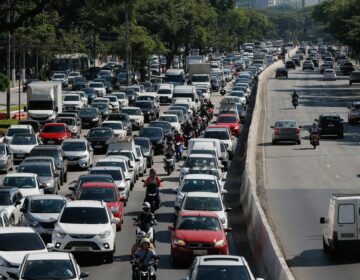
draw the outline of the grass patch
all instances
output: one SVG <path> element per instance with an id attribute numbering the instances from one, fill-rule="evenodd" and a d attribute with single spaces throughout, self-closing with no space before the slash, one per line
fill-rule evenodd
<path id="1" fill-rule="evenodd" d="M 0 120 L 0 125 L 7 125 L 18 124 L 18 119 L 9 119 L 5 120 Z"/>
<path id="2" fill-rule="evenodd" d="M 12 105 L 14 106 L 10 106 L 10 112 L 13 111 L 17 111 L 19 110 L 19 106 L 17 105 Z M 20 110 L 22 110 L 25 105 L 26 104 L 21 104 L 20 106 Z M 6 108 L 4 109 L 0 109 L 0 112 L 6 112 Z"/>

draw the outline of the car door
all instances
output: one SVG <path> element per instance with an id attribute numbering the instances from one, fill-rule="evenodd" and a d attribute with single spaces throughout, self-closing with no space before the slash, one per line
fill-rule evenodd
<path id="1" fill-rule="evenodd" d="M 12 202 L 14 207 L 14 224 L 18 225 L 21 221 L 21 218 L 22 214 L 20 210 L 22 208 L 23 200 L 24 200 L 20 191 L 14 194 L 12 198 Z"/>
<path id="2" fill-rule="evenodd" d="M 338 204 L 337 213 L 337 220 L 336 222 L 338 226 L 338 241 L 349 241 L 358 239 L 358 233 L 359 227 L 358 220 L 360 216 L 360 203 L 358 204 L 356 199 L 350 199 L 345 201 Z"/>
<path id="3" fill-rule="evenodd" d="M 6 151 L 6 155 L 8 166 L 12 166 L 10 167 L 13 168 L 13 155 L 8 145 L 5 146 L 6 148 L 5 147 Z"/>

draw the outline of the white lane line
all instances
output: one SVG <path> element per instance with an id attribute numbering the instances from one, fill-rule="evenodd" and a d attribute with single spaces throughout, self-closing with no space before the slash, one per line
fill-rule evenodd
<path id="1" fill-rule="evenodd" d="M 336 178 L 340 178 L 340 176 L 336 174 L 335 176 Z"/>
<path id="2" fill-rule="evenodd" d="M 330 164 L 326 164 L 326 165 L 329 169 L 331 167 Z"/>

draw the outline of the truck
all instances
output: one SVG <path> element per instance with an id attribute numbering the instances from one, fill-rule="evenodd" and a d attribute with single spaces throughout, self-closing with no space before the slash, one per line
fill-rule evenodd
<path id="1" fill-rule="evenodd" d="M 189 79 L 191 82 L 191 84 L 195 86 L 199 85 L 205 85 L 209 87 L 210 88 L 211 87 L 210 82 L 211 82 L 210 78 L 211 70 L 211 64 L 209 63 L 193 63 L 195 64 L 190 64 L 189 69 Z"/>
<path id="2" fill-rule="evenodd" d="M 206 56 L 202 55 L 197 55 L 199 56 L 187 56 L 186 59 L 186 73 L 189 73 L 189 68 L 191 64 L 194 64 L 205 63 L 207 60 Z"/>
<path id="3" fill-rule="evenodd" d="M 34 82 L 29 84 L 27 90 L 27 104 L 24 108 L 24 111 L 27 112 L 27 119 L 37 121 L 42 124 L 47 122 L 51 122 L 55 120 L 57 114 L 62 112 L 62 87 L 61 82 Z"/>

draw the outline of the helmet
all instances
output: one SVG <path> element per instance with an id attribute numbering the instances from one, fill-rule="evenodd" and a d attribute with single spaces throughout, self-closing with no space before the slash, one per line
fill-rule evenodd
<path id="1" fill-rule="evenodd" d="M 312 126 L 313 127 L 317 127 L 317 123 L 314 122 Z"/>
<path id="2" fill-rule="evenodd" d="M 149 171 L 150 175 L 151 176 L 156 176 L 156 172 L 155 169 L 151 168 L 153 169 L 150 169 L 150 173 Z"/>
<path id="3" fill-rule="evenodd" d="M 146 238 L 143 238 L 141 242 L 141 246 L 142 245 L 146 243 L 148 243 L 150 246 L 151 242 L 150 239 Z"/>
<path id="4" fill-rule="evenodd" d="M 151 206 L 149 202 L 144 202 L 142 206 L 142 209 L 147 212 L 151 209 Z"/>

